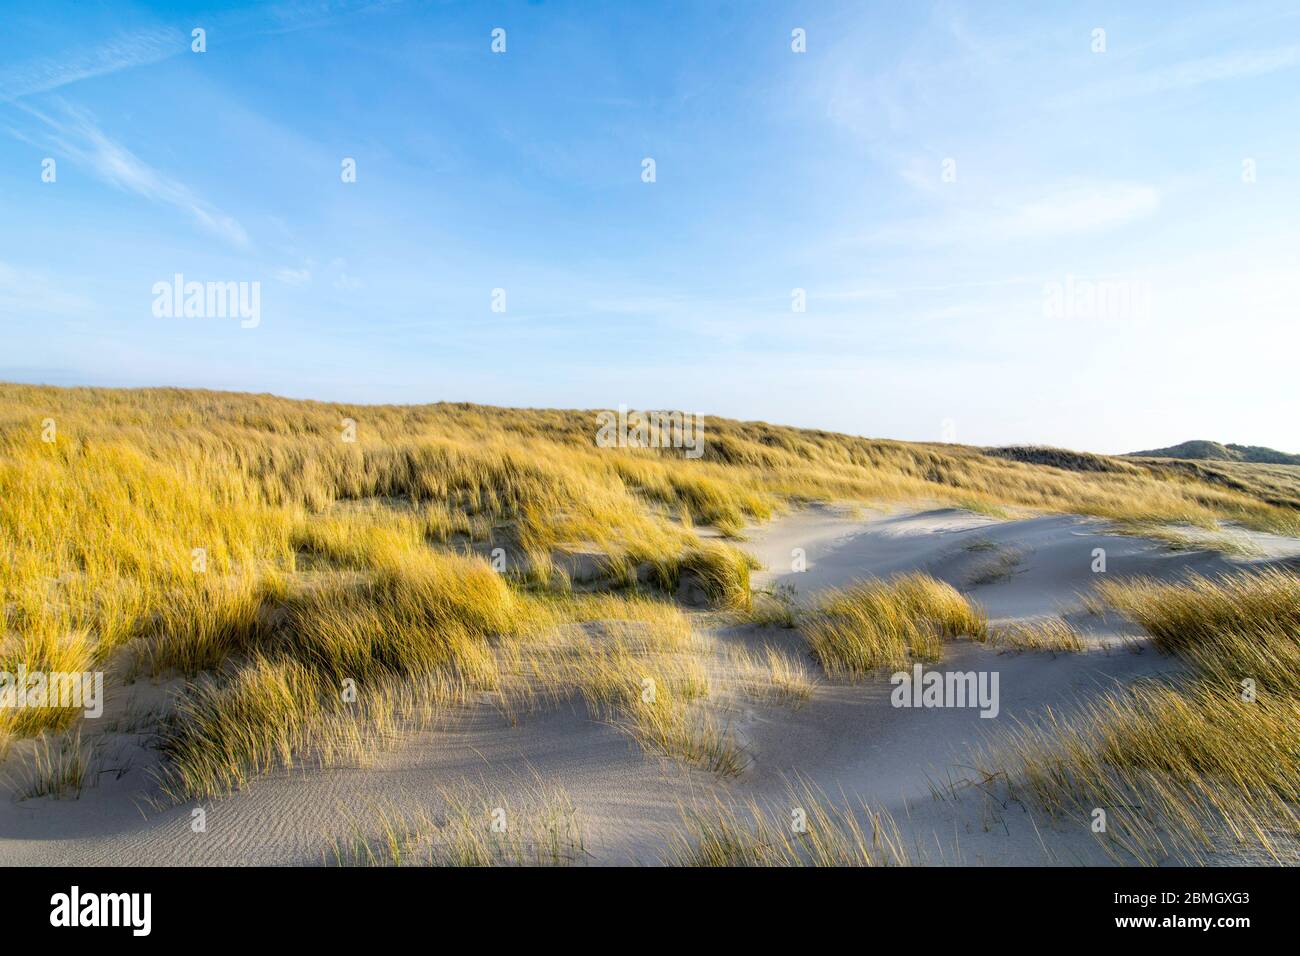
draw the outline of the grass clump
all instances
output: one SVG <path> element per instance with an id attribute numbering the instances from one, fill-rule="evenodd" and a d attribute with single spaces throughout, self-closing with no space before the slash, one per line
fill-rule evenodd
<path id="1" fill-rule="evenodd" d="M 872 812 L 867 806 L 837 805 L 809 785 L 792 786 L 785 804 L 733 803 L 722 801 L 682 808 L 682 824 L 670 836 L 664 861 L 670 865 L 699 867 L 906 866 L 913 860 L 894 820 L 885 812 Z"/>
<path id="2" fill-rule="evenodd" d="M 31 799 L 48 796 L 54 799 L 78 798 L 85 787 L 94 784 L 97 775 L 93 768 L 95 757 L 91 747 L 83 744 L 80 730 L 62 734 L 42 733 L 33 743 L 27 758 L 27 763 L 17 782 L 15 792 L 20 799 Z"/>
<path id="3" fill-rule="evenodd" d="M 644 598 L 621 602 L 608 598 L 582 600 L 565 612 L 595 618 L 581 623 L 558 623 L 499 649 L 503 701 L 510 710 L 580 695 L 595 716 L 621 728 L 649 752 L 673 756 L 728 776 L 742 772 L 748 760 L 728 728 L 703 705 L 712 689 L 699 638 L 681 612 L 671 605 Z"/>
<path id="4" fill-rule="evenodd" d="M 965 581 L 968 587 L 976 587 L 995 583 L 1009 578 L 1022 561 L 1022 556 L 1018 551 L 998 548 L 995 555 L 984 561 L 972 570 Z"/>
<path id="5" fill-rule="evenodd" d="M 443 792 L 441 812 L 435 817 L 422 808 L 403 810 L 389 803 L 372 807 L 369 820 L 360 820 L 346 812 L 349 834 L 345 837 L 333 837 L 323 859 L 327 865 L 380 867 L 423 866 L 447 867 L 542 866 L 565 866 L 583 863 L 587 852 L 576 809 L 563 790 L 527 789 L 512 799 L 500 795 L 487 799 Z"/>
<path id="6" fill-rule="evenodd" d="M 1025 621 L 1015 621 L 991 627 L 988 633 L 988 642 L 996 647 L 1023 650 L 1078 653 L 1084 650 L 1085 642 L 1079 631 L 1059 616 Z"/>
<path id="7" fill-rule="evenodd" d="M 813 654 L 829 674 L 861 677 L 882 668 L 905 669 L 915 661 L 935 661 L 941 657 L 943 640 L 964 636 L 983 641 L 987 635 L 987 620 L 984 612 L 949 585 L 920 572 L 882 580 L 868 580 L 826 594 L 805 622 L 802 628 Z"/>
<path id="8" fill-rule="evenodd" d="M 354 687 L 334 685 L 319 673 L 289 658 L 270 659 L 256 656 L 220 680 L 207 676 L 186 686 L 178 699 L 176 708 L 160 729 L 157 743 L 165 759 L 157 773 L 164 796 L 174 801 L 222 796 L 240 788 L 260 774 L 301 765 L 314 757 L 317 766 L 367 765 L 376 752 L 394 746 L 409 730 L 429 727 L 469 701 L 474 686 L 458 676 L 438 672 L 415 679 L 363 681 Z"/>
<path id="9" fill-rule="evenodd" d="M 1168 682 L 1108 693 L 1068 718 L 1049 712 L 1037 726 L 1023 727 L 1000 742 L 985 761 L 988 772 L 1004 771 L 1050 811 L 1086 821 L 1096 807 L 1111 814 L 1107 851 L 1148 863 L 1213 861 L 1219 853 L 1235 860 L 1296 862 L 1300 854 L 1300 659 L 1295 630 L 1300 618 L 1300 581 L 1280 570 L 1267 570 L 1217 579 L 1195 576 L 1174 584 L 1139 578 L 1103 583 L 1088 600 L 1092 608 L 1113 607 L 1129 615 L 1151 633 L 1157 646 L 1187 662 L 1188 672 Z"/>
<path id="10" fill-rule="evenodd" d="M 751 606 L 750 571 L 758 568 L 755 560 L 744 552 L 732 546 L 708 543 L 685 552 L 675 570 L 678 580 L 699 586 L 713 606 L 732 610 L 745 611 Z"/>
<path id="11" fill-rule="evenodd" d="M 792 629 L 796 626 L 800 610 L 793 586 L 787 584 L 777 586 L 769 590 L 752 592 L 750 607 L 736 612 L 734 616 L 738 622 L 763 627 L 770 626 Z"/>
<path id="12" fill-rule="evenodd" d="M 766 643 L 760 653 L 744 648 L 733 648 L 728 652 L 729 663 L 743 691 L 753 698 L 792 705 L 798 707 L 812 696 L 815 683 L 800 658 Z"/>

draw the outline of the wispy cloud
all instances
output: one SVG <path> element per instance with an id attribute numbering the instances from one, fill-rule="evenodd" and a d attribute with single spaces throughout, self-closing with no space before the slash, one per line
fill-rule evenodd
<path id="1" fill-rule="evenodd" d="M 287 267 L 279 269 L 275 274 L 276 279 L 291 286 L 300 286 L 308 284 L 312 278 L 312 269 L 305 265 L 302 269 L 296 269 Z"/>
<path id="2" fill-rule="evenodd" d="M 12 101 L 36 94 L 51 92 L 80 81 L 158 62 L 191 52 L 191 36 L 188 28 L 154 26 L 119 33 L 98 45 L 73 47 L 58 55 L 28 59 L 0 69 L 0 101 Z M 219 36 L 232 39 L 243 36 L 288 33 L 329 25 L 344 17 L 383 10 L 400 4 L 402 0 L 292 0 L 247 11 L 206 16 L 201 23 Z"/>
<path id="3" fill-rule="evenodd" d="M 1265 50 L 1237 51 L 1185 61 L 1157 69 L 1123 76 L 1090 87 L 1068 98 L 1072 101 L 1090 101 L 1156 94 L 1197 87 L 1204 84 L 1260 76 L 1300 67 L 1300 44 Z"/>
<path id="4" fill-rule="evenodd" d="M 84 167 L 95 176 L 119 189 L 134 193 L 152 201 L 171 206 L 185 213 L 207 231 L 242 249 L 250 244 L 247 233 L 236 219 L 205 201 L 184 184 L 167 176 L 141 160 L 125 147 L 107 136 L 88 113 L 65 103 L 59 103 L 60 115 L 55 116 L 21 104 L 19 108 L 40 121 L 43 126 L 44 137 L 33 137 L 16 130 L 11 130 L 16 136 L 35 145 L 51 147 Z"/>
<path id="5" fill-rule="evenodd" d="M 1106 231 L 1149 216 L 1160 206 L 1160 192 L 1151 186 L 1120 183 L 1102 183 L 1061 189 L 1040 197 L 991 208 L 964 208 L 940 217 L 887 224 L 874 231 L 869 238 L 886 242 L 943 243 L 972 241 L 991 242 L 1025 240 Z"/>
<path id="6" fill-rule="evenodd" d="M 157 62 L 190 50 L 188 36 L 176 29 L 155 28 L 119 34 L 105 43 L 85 49 L 75 49 L 59 56 L 34 59 L 20 62 L 0 70 L 0 100 L 15 100 L 29 95 L 50 92 L 81 80 L 111 74 L 121 70 Z"/>
<path id="7" fill-rule="evenodd" d="M 67 279 L 16 267 L 0 260 L 0 313 L 15 317 L 39 314 L 72 315 L 87 315 L 95 308 L 93 302 L 82 294 L 70 291 Z"/>

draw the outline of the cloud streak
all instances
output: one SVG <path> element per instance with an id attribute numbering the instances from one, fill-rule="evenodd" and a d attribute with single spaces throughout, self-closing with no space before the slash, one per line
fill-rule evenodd
<path id="1" fill-rule="evenodd" d="M 1068 97 L 1062 102 L 1101 101 L 1170 92 L 1194 88 L 1209 83 L 1236 80 L 1267 75 L 1300 67 L 1300 44 L 1267 50 L 1238 51 L 1181 62 L 1162 68 L 1130 75 L 1087 88 L 1075 96 Z"/>
<path id="2" fill-rule="evenodd" d="M 907 221 L 885 225 L 871 233 L 869 237 L 873 241 L 936 244 L 967 242 L 1003 242 L 1038 239 L 1106 231 L 1148 217 L 1158 209 L 1161 195 L 1154 187 L 1122 183 L 1103 183 L 1061 189 L 1039 198 L 990 209 L 964 208 L 943 217 Z"/>
<path id="3" fill-rule="evenodd" d="M 155 63 L 189 50 L 188 36 L 176 29 L 155 28 L 120 34 L 103 44 L 83 51 L 73 51 L 58 57 L 41 58 L 20 62 L 0 71 L 0 100 L 13 101 L 30 95 L 50 92 L 82 80 L 112 74 L 124 69 Z"/>
<path id="4" fill-rule="evenodd" d="M 54 116 L 21 104 L 14 104 L 43 123 L 46 136 L 43 142 L 11 129 L 16 136 L 34 145 L 48 146 L 82 166 L 98 178 L 121 190 L 133 193 L 154 202 L 170 206 L 186 214 L 205 230 L 239 248 L 247 248 L 250 239 L 238 221 L 204 200 L 182 183 L 167 176 L 138 158 L 128 149 L 105 134 L 88 113 L 66 104 L 61 104 L 61 116 Z"/>

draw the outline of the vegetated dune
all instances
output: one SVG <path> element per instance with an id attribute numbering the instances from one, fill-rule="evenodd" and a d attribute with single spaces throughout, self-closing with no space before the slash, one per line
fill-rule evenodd
<path id="1" fill-rule="evenodd" d="M 1153 457 L 1274 464 L 1300 465 L 1300 455 L 1290 454 L 1262 446 L 1248 446 L 1230 443 L 1226 444 L 1204 440 L 1193 440 L 1165 448 L 1127 453 L 1126 457 Z"/>
<path id="2" fill-rule="evenodd" d="M 970 754 L 992 726 L 1076 713 L 1141 676 L 1173 680 L 1198 664 L 1117 648 L 1119 641 L 1147 647 L 1143 629 L 1111 612 L 1088 614 L 1077 599 L 1097 582 L 1095 548 L 1106 551 L 1109 575 L 1233 574 L 1294 559 L 1295 510 L 1238 490 L 1130 462 L 1112 471 L 1013 461 L 961 446 L 913 445 L 708 418 L 702 460 L 668 449 L 597 448 L 595 413 L 500 409 L 463 405 L 359 407 L 204 392 L 73 390 L 0 385 L 0 524 L 5 532 L 3 670 L 108 671 L 109 708 L 99 721 L 53 708 L 4 711 L 5 770 L 18 801 L 0 808 L 0 859 L 9 862 L 390 862 L 395 845 L 413 862 L 1134 862 L 1156 854 L 1149 831 L 1129 824 L 1120 847 L 1100 842 L 1062 799 L 1034 810 L 1010 797 L 1012 769 L 974 770 Z M 990 721 L 971 709 L 907 710 L 890 706 L 890 684 L 871 667 L 908 660 L 1001 674 L 1001 713 Z M 1118 530 L 1114 522 L 1215 527 L 1226 521 L 1262 545 L 1256 558 L 1168 547 Z M 822 843 L 758 852 L 754 837 L 794 800 L 818 822 Z M 499 808 L 517 823 L 511 841 L 482 842 L 472 822 Z M 1255 795 L 1252 820 L 1277 829 L 1276 807 Z M 1233 860 L 1269 851 L 1239 841 L 1221 852 Z M 907 589 L 857 582 L 923 574 Z"/>

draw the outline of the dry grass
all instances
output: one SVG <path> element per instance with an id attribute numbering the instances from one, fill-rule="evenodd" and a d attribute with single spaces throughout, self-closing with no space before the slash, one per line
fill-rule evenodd
<path id="1" fill-rule="evenodd" d="M 989 630 L 988 641 L 992 646 L 1022 650 L 1078 653 L 1084 650 L 1085 644 L 1081 633 L 1061 617 L 1022 621 L 1015 621 L 993 627 Z"/>
<path id="2" fill-rule="evenodd" d="M 241 787 L 258 774 L 312 763 L 318 766 L 365 766 L 378 752 L 398 744 L 408 732 L 433 726 L 470 700 L 472 686 L 456 678 L 436 673 L 417 680 L 388 680 L 361 684 L 349 701 L 338 687 L 329 687 L 315 672 L 291 660 L 256 658 L 240 666 L 232 675 L 220 680 L 205 678 L 188 686 L 158 736 L 164 761 L 157 773 L 163 794 L 172 801 L 222 796 Z"/>
<path id="3" fill-rule="evenodd" d="M 682 825 L 667 837 L 668 848 L 664 861 L 670 865 L 716 867 L 862 866 L 909 866 L 913 860 L 895 822 L 886 812 L 872 812 L 865 804 L 857 808 L 847 803 L 837 804 L 809 785 L 790 786 L 786 804 L 726 803 L 722 801 L 682 808 Z"/>
<path id="4" fill-rule="evenodd" d="M 789 585 L 779 585 L 772 589 L 753 592 L 749 607 L 732 615 L 737 622 L 763 627 L 779 627 L 791 629 L 796 626 L 800 612 L 793 587 Z"/>
<path id="5" fill-rule="evenodd" d="M 54 799 L 78 798 L 85 787 L 93 785 L 96 779 L 95 766 L 96 759 L 90 745 L 83 743 L 80 730 L 63 734 L 43 733 L 33 741 L 24 766 L 14 782 L 13 790 L 18 799 L 31 799 L 48 796 Z"/>
<path id="6" fill-rule="evenodd" d="M 996 553 L 973 569 L 967 577 L 966 584 L 971 588 L 995 583 L 1009 578 L 1022 561 L 1022 553 L 1011 549 L 1000 549 L 995 546 Z M 985 550 L 981 548 L 968 548 L 968 550 Z"/>
<path id="7" fill-rule="evenodd" d="M 365 821 L 346 811 L 347 837 L 334 837 L 324 859 L 329 866 L 422 866 L 457 867 L 520 866 L 563 866 L 583 863 L 586 851 L 576 809 L 563 790 L 546 791 L 526 787 L 518 794 L 487 797 L 442 793 L 442 811 L 435 817 L 422 808 L 403 810 L 389 803 L 372 807 Z"/>
<path id="8" fill-rule="evenodd" d="M 791 705 L 797 707 L 809 699 L 813 693 L 814 682 L 800 657 L 766 643 L 760 654 L 743 647 L 728 649 L 728 663 L 743 692 L 752 698 Z"/>
<path id="9" fill-rule="evenodd" d="M 727 776 L 740 773 L 749 761 L 725 724 L 704 704 L 711 691 L 705 651 L 686 618 L 674 607 L 659 601 L 591 596 L 566 602 L 560 617 L 588 618 L 584 624 L 557 623 L 499 649 L 503 704 L 510 711 L 565 699 L 576 694 L 585 700 L 593 715 L 619 726 L 650 752 L 677 757 Z"/>
<path id="10" fill-rule="evenodd" d="M 1300 854 L 1300 651 L 1296 636 L 1300 615 L 1300 581 L 1284 571 L 1273 570 L 1220 579 L 1197 577 L 1171 585 L 1141 578 L 1103 583 L 1089 601 L 1095 608 L 1111 606 L 1131 616 L 1152 634 L 1157 646 L 1188 661 L 1191 674 L 1173 682 L 1108 694 L 1067 720 L 1049 712 L 1040 724 L 1009 735 L 986 761 L 986 771 L 1005 770 L 1051 812 L 1085 820 L 1096 807 L 1107 811 L 1110 822 L 1105 847 L 1122 860 L 1204 862 L 1223 852 L 1231 859 L 1296 862 Z"/>
<path id="11" fill-rule="evenodd" d="M 1291 693 L 1300 694 L 1300 655 L 1295 653 L 1300 625 L 1300 577 L 1286 570 L 1272 569 L 1215 579 L 1194 575 L 1176 586 L 1145 577 L 1103 581 L 1089 602 L 1093 609 L 1111 607 L 1128 615 L 1152 635 L 1158 647 L 1167 652 L 1183 654 L 1208 673 L 1222 674 L 1225 665 L 1251 664 L 1248 668 L 1260 681 L 1268 681 Z"/>
<path id="12" fill-rule="evenodd" d="M 987 636 L 987 621 L 983 611 L 949 585 L 919 572 L 883 580 L 869 580 L 825 594 L 802 627 L 814 655 L 829 674 L 862 677 L 883 668 L 906 669 L 915 661 L 935 661 L 941 657 L 943 640 L 964 636 L 983 641 Z"/>
<path id="13" fill-rule="evenodd" d="M 1241 490 L 1142 465 L 1111 473 L 1083 473 L 990 457 L 975 449 L 887 442 L 708 418 L 704 459 L 689 461 L 672 450 L 598 449 L 593 413 L 489 408 L 457 404 L 359 407 L 200 391 L 68 389 L 0 384 L 0 668 L 74 672 L 106 668 L 112 677 L 179 672 L 193 679 L 166 734 L 178 790 L 208 793 L 239 784 L 249 773 L 310 752 L 332 721 L 329 702 L 344 679 L 372 688 L 411 679 L 492 689 L 513 645 L 561 624 L 612 618 L 564 601 L 573 588 L 553 558 L 567 549 L 595 550 L 632 603 L 648 588 L 747 611 L 751 561 L 729 544 L 702 539 L 694 528 L 709 524 L 732 536 L 781 509 L 813 499 L 861 502 L 938 500 L 986 511 L 1025 507 L 1212 527 L 1223 519 L 1281 532 L 1300 529 L 1297 513 Z M 622 649 L 597 650 L 587 669 L 571 663 L 585 653 L 581 641 L 557 657 L 556 687 L 575 687 L 659 749 L 732 768 L 726 733 L 694 708 L 706 683 L 689 652 L 649 652 L 635 638 Z M 79 719 L 75 710 L 31 709 L 0 712 L 0 748 L 17 738 L 71 729 Z M 884 652 L 836 655 L 837 638 L 823 640 L 826 666 L 853 669 L 934 649 L 918 626 Z M 658 675 L 667 700 L 648 709 L 629 697 L 627 679 Z M 513 557 L 501 576 L 472 553 L 494 547 Z M 212 728 L 229 715 L 251 722 L 242 741 Z M 343 420 L 356 422 L 356 442 L 344 441 Z M 656 654 L 665 670 L 645 669 Z"/>

